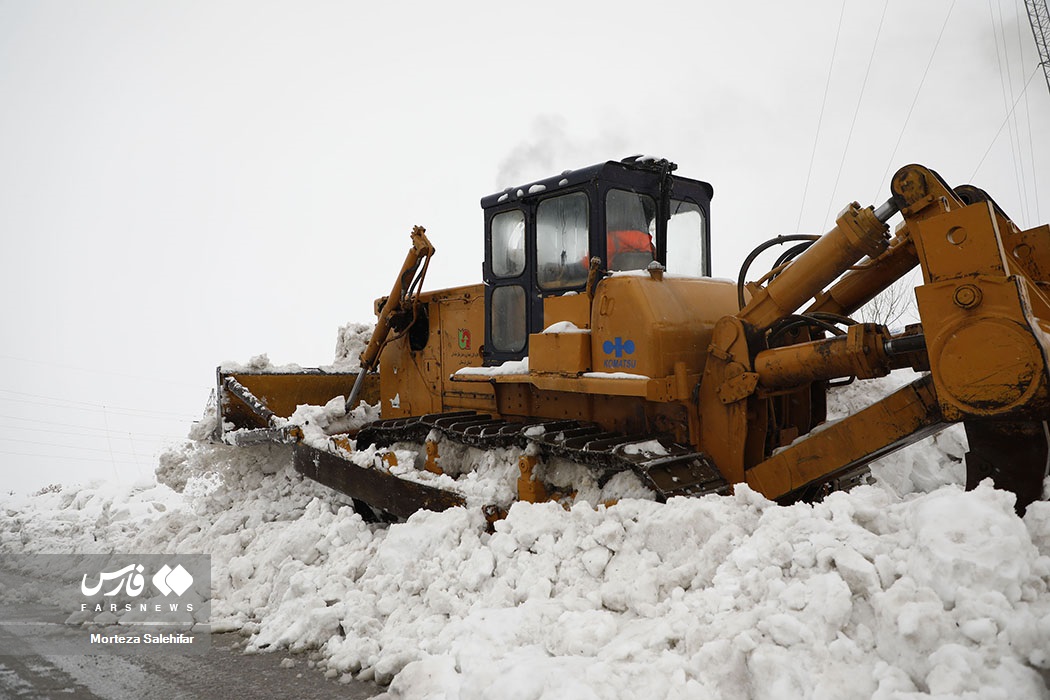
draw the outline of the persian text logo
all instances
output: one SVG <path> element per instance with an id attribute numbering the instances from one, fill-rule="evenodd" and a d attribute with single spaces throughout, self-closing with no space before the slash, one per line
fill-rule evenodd
<path id="1" fill-rule="evenodd" d="M 113 572 L 100 572 L 98 583 L 95 587 L 89 587 L 87 583 L 87 573 L 82 577 L 81 591 L 86 596 L 93 596 L 99 593 L 106 582 L 117 580 L 117 585 L 110 590 L 103 593 L 104 597 L 117 595 L 123 587 L 129 596 L 135 597 L 141 593 L 144 587 L 144 579 L 141 573 L 144 567 L 135 563 Z"/>
<path id="2" fill-rule="evenodd" d="M 118 581 L 114 587 L 101 594 L 105 596 L 114 596 L 119 594 L 122 589 L 132 598 L 141 594 L 145 586 L 145 580 L 142 574 L 144 567 L 140 564 L 131 564 L 113 572 L 100 572 L 97 585 L 89 586 L 87 573 L 82 577 L 81 592 L 86 596 L 93 596 L 98 594 L 108 582 Z M 180 564 L 173 569 L 165 563 L 152 577 L 153 586 L 166 597 L 173 593 L 180 597 L 193 583 L 193 576 Z"/>

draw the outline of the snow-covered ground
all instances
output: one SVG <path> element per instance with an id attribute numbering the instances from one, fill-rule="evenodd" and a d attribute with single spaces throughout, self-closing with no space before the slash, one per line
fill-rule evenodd
<path id="1" fill-rule="evenodd" d="M 112 551 L 211 553 L 213 560 L 213 628 L 250 634 L 251 649 L 320 649 L 329 675 L 364 677 L 390 684 L 387 698 L 543 700 L 601 698 L 1003 698 L 1050 698 L 1050 502 L 1034 503 L 1023 520 L 1014 514 L 1012 495 L 984 486 L 970 493 L 960 489 L 965 441 L 960 431 L 950 430 L 875 465 L 876 484 L 833 495 L 821 504 L 780 507 L 742 486 L 731 496 L 673 500 L 666 504 L 626 498 L 611 508 L 518 503 L 491 533 L 479 508 L 418 513 L 401 525 L 365 524 L 344 498 L 295 474 L 286 447 L 236 448 L 192 440 L 161 457 L 156 482 L 71 486 L 33 496 L 0 495 L 0 552 L 77 552 Z M 886 392 L 888 380 L 837 390 L 833 415 L 841 415 Z M 513 470 L 513 465 L 492 464 L 493 473 Z"/>

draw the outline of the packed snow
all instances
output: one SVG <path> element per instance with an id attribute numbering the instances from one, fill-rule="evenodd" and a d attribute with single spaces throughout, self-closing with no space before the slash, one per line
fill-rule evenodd
<path id="1" fill-rule="evenodd" d="M 520 360 L 514 360 L 506 361 L 498 365 L 490 367 L 465 367 L 461 368 L 454 373 L 454 376 L 485 376 L 490 377 L 515 375 L 528 373 L 529 369 L 528 356 Z"/>
<path id="2" fill-rule="evenodd" d="M 568 333 L 578 333 L 589 334 L 591 329 L 582 329 L 580 328 L 570 321 L 559 321 L 549 326 L 541 332 L 545 334 Z"/>
<path id="3" fill-rule="evenodd" d="M 585 378 L 608 379 L 633 380 L 648 380 L 651 378 L 647 375 L 643 375 L 623 372 L 585 372 L 581 376 Z"/>
<path id="4" fill-rule="evenodd" d="M 230 447 L 205 441 L 214 415 L 194 427 L 190 441 L 162 455 L 154 481 L 133 484 L 93 483 L 0 498 L 0 552 L 76 552 L 117 551 L 207 553 L 213 558 L 213 630 L 236 630 L 249 637 L 250 650 L 318 650 L 327 676 L 365 678 L 389 685 L 382 698 L 548 700 L 567 698 L 846 698 L 1050 698 L 1050 502 L 1032 504 L 1023 520 L 1013 512 L 1013 495 L 983 485 L 971 493 L 961 490 L 965 437 L 955 429 L 878 462 L 873 469 L 875 482 L 811 505 L 779 506 L 740 485 L 734 495 L 672 500 L 666 504 L 626 496 L 610 508 L 580 500 L 573 505 L 516 503 L 491 531 L 479 506 L 416 514 L 403 524 L 366 524 L 347 499 L 294 473 L 287 446 Z M 479 482 L 488 478 L 494 499 L 504 498 L 517 471 L 514 450 L 464 455 Z M 888 392 L 894 378 L 840 388 L 832 397 L 833 415 L 841 416 Z M 316 424 L 339 419 L 333 406 L 299 409 Z M 404 470 L 418 460 L 412 446 L 396 446 Z"/>

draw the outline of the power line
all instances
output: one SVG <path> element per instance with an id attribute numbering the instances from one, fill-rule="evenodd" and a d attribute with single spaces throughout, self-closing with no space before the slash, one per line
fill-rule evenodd
<path id="1" fill-rule="evenodd" d="M 801 221 L 812 173 L 823 118 L 837 51 L 845 9 L 845 0 L 842 4 L 830 63 L 820 110 L 814 142 L 801 201 L 800 209 L 796 231 L 801 228 Z"/>
<path id="2" fill-rule="evenodd" d="M 919 84 L 894 148 L 889 159 L 886 169 L 879 185 L 879 190 L 872 199 L 877 200 L 884 187 L 891 168 L 892 168 L 901 142 L 924 85 L 930 69 L 956 2 L 953 0 L 949 8 Z"/>
<path id="3" fill-rule="evenodd" d="M 141 375 L 129 373 L 98 369 L 31 359 L 22 357 L 0 354 L 0 359 L 11 360 L 45 366 L 49 368 L 58 368 L 72 370 L 80 372 L 125 377 L 140 380 L 144 379 L 155 383 L 202 389 L 210 389 L 214 387 L 192 383 L 160 378 L 156 376 Z"/>
<path id="4" fill-rule="evenodd" d="M 44 459 L 53 459 L 111 464 L 110 460 L 58 455 L 47 455 L 12 451 L 4 450 L 0 450 L 0 454 L 20 456 Z M 111 463 L 131 466 L 137 466 L 136 462 L 118 461 Z"/>
<path id="5" fill-rule="evenodd" d="M 49 400 L 111 410 L 119 410 L 139 412 L 155 413 L 169 415 L 180 415 L 171 412 L 159 411 L 152 409 L 144 409 L 132 407 L 124 407 L 85 401 L 61 397 L 57 397 L 13 390 L 0 388 L 0 392 Z"/>
<path id="6" fill-rule="evenodd" d="M 2 418 L 45 425 L 79 428 L 86 430 L 92 430 L 102 432 L 122 433 L 125 431 L 108 431 L 104 428 L 64 422 L 50 421 L 0 414 L 0 418 Z M 185 439 L 185 436 L 178 436 L 163 434 L 139 432 L 135 433 L 139 435 L 180 440 Z M 2 426 L 17 430 L 32 429 L 16 426 Z M 100 436 L 83 435 L 86 437 L 102 437 Z"/>
<path id="7" fill-rule="evenodd" d="M 831 189 L 831 198 L 825 216 L 823 230 L 827 230 L 828 222 L 835 200 L 842 172 L 860 109 L 873 62 L 887 11 L 889 0 L 885 0 L 883 9 L 866 70 L 854 114 L 850 126 L 846 142 L 833 187 Z"/>
<path id="8" fill-rule="evenodd" d="M 1038 71 L 1040 66 L 1038 64 L 1033 70 L 1017 98 L 1014 102 L 1006 116 L 974 171 L 968 180 L 972 181 L 980 169 L 1013 112 L 1022 97 L 1025 93 L 1031 81 Z"/>
<path id="9" fill-rule="evenodd" d="M 172 417 L 182 420 L 195 420 L 195 418 L 178 413 L 126 407 L 112 406 L 91 403 L 14 391 L 4 389 L 0 389 L 2 392 L 66 403 L 51 403 L 26 399 L 0 397 L 0 401 L 7 401 L 61 409 L 94 412 L 108 412 L 116 415 L 157 420 L 165 420 Z M 76 403 L 82 405 L 65 405 L 71 403 Z"/>
<path id="10" fill-rule="evenodd" d="M 999 18 L 998 32 L 995 23 L 995 13 L 992 7 L 992 0 L 988 0 L 992 24 L 992 32 L 996 44 L 998 64 L 1002 89 L 1004 109 L 1008 108 L 1010 100 L 1007 96 L 1007 88 L 1013 97 L 1013 86 L 1010 54 L 1006 37 L 1001 4 L 1001 0 L 996 0 Z M 1016 116 L 1012 121 L 1008 121 L 1008 129 L 1010 137 L 1010 148 L 1013 159 L 1015 179 L 1023 212 L 1027 219 L 1027 190 L 1024 182 L 1023 167 L 1020 163 L 1020 136 Z M 1000 34 L 1002 38 L 1002 58 L 1000 57 L 999 40 Z M 1003 69 L 1005 61 L 1005 77 Z"/>
<path id="11" fill-rule="evenodd" d="M 1028 125 L 1029 141 L 1029 155 L 1033 180 L 1033 195 L 1032 200 L 1035 210 L 1035 216 L 1034 221 L 1039 222 L 1042 218 L 1040 212 L 1038 183 L 1036 161 L 1034 149 L 1034 139 L 1032 131 L 1032 123 L 1027 92 L 1024 95 L 1026 120 Z M 1020 48 L 1024 45 L 1021 35 L 1021 21 L 1016 22 L 1019 50 L 1021 53 L 1023 67 L 1023 52 Z M 1050 86 L 1050 76 L 1048 76 L 1048 86 Z M 1043 6 L 1045 11 L 1046 5 L 1044 1 Z M 1048 17 L 1048 23 L 1050 23 L 1050 17 Z"/>
<path id="12" fill-rule="evenodd" d="M 121 451 L 116 451 L 109 449 L 92 448 L 76 445 L 65 445 L 63 444 L 4 437 L 0 436 L 0 441 L 13 442 L 65 449 L 70 449 L 78 451 L 101 452 L 106 453 L 111 455 L 118 454 L 125 456 L 137 456 L 132 453 Z"/>
<path id="13" fill-rule="evenodd" d="M 116 437 L 127 437 L 133 434 L 127 431 L 108 431 L 104 429 L 97 429 L 104 434 L 94 434 L 49 428 L 35 428 L 27 426 L 16 426 L 8 424 L 0 424 L 0 429 L 6 429 L 18 432 L 27 431 L 86 438 L 98 440 L 106 437 L 105 433 L 110 433 Z M 181 440 L 186 438 L 177 436 L 134 432 L 135 437 L 142 439 L 146 442 L 159 444 L 171 440 Z"/>

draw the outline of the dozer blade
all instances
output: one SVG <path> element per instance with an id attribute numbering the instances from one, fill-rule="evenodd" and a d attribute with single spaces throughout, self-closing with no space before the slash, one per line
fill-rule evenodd
<path id="1" fill-rule="evenodd" d="M 252 435 L 258 431 L 272 431 L 280 428 L 278 419 L 290 417 L 300 405 L 323 406 L 336 396 L 348 396 L 357 377 L 357 372 L 334 372 L 313 368 L 305 368 L 296 372 L 254 371 L 249 370 L 227 371 L 220 367 L 217 371 L 217 390 L 220 420 L 218 437 L 223 438 L 228 433 L 241 431 L 233 440 L 241 443 L 253 441 Z M 379 375 L 370 373 L 365 376 L 360 399 L 371 404 L 379 401 Z M 283 441 L 262 433 L 258 433 L 263 440 Z"/>
<path id="2" fill-rule="evenodd" d="M 377 469 L 359 466 L 335 454 L 319 450 L 304 444 L 298 444 L 293 448 L 295 469 L 305 476 L 366 504 L 373 509 L 377 509 L 400 518 L 406 518 L 418 510 L 439 511 L 466 504 L 462 497 L 440 489 L 405 480 Z"/>
<path id="3" fill-rule="evenodd" d="M 1014 492 L 1017 496 L 1016 509 L 1022 515 L 1027 506 L 1042 497 L 1043 485 L 1050 466 L 1050 436 L 1046 422 L 970 421 L 965 421 L 965 427 L 969 450 L 966 456 L 966 489 L 973 489 L 983 480 L 990 477 L 997 488 Z"/>

